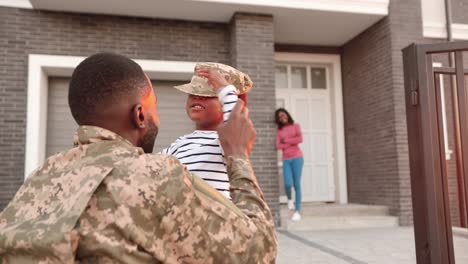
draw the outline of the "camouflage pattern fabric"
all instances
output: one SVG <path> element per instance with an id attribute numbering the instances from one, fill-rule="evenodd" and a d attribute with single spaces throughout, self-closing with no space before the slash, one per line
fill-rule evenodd
<path id="1" fill-rule="evenodd" d="M 26 180 L 13 199 L 0 215 L 0 263 L 274 263 L 277 251 L 277 242 L 271 214 L 248 161 L 245 157 L 228 157 L 227 164 L 233 202 L 226 199 L 199 178 L 189 173 L 176 158 L 166 155 L 144 154 L 141 148 L 134 147 L 131 143 L 114 133 L 98 127 L 81 126 L 75 136 L 75 148 L 51 157 Z"/>
<path id="2" fill-rule="evenodd" d="M 197 68 L 213 68 L 219 71 L 226 79 L 228 83 L 234 85 L 236 89 L 238 94 L 243 94 L 248 92 L 252 89 L 253 85 L 252 81 L 248 75 L 230 66 L 223 64 L 219 63 L 207 62 L 197 63 L 195 67 L 195 71 L 194 76 L 192 76 L 191 82 L 183 85 L 175 86 L 175 88 L 183 92 L 194 95 L 210 97 L 215 97 L 217 95 L 213 87 L 209 84 L 205 78 L 197 76 L 196 71 Z"/>

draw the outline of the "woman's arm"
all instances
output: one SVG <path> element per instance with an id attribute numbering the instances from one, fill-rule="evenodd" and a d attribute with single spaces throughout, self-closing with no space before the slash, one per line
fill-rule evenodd
<path id="1" fill-rule="evenodd" d="M 299 125 L 300 124 L 294 124 L 295 128 L 296 135 L 292 137 L 286 138 L 285 137 L 284 142 L 292 145 L 296 145 L 303 142 L 302 134 L 301 129 Z"/>
<path id="2" fill-rule="evenodd" d="M 290 144 L 286 144 L 284 141 L 284 139 L 282 140 L 279 135 L 279 130 L 276 135 L 276 148 L 279 149 L 283 150 L 284 149 L 290 146 Z"/>

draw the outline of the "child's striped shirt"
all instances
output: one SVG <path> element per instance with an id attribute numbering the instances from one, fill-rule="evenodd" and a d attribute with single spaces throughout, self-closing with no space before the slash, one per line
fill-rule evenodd
<path id="1" fill-rule="evenodd" d="M 214 131 L 195 130 L 195 131 L 179 138 L 167 148 L 163 149 L 160 153 L 173 155 L 182 163 L 186 165 L 188 170 L 206 181 L 211 186 L 217 190 L 230 200 L 229 182 L 224 155 L 218 137 L 218 133 Z M 218 97 L 222 105 L 224 123 L 228 120 L 229 116 L 237 101 L 238 97 L 234 86 L 228 85 L 218 91 Z"/>

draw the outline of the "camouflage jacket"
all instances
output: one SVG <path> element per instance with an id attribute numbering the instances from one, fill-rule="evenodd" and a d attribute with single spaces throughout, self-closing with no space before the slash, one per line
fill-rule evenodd
<path id="1" fill-rule="evenodd" d="M 51 157 L 26 180 L 13 199 L 0 215 L 0 263 L 244 263 L 275 263 L 277 244 L 272 217 L 248 160 L 242 157 L 228 157 L 227 164 L 231 187 L 232 202 L 224 198 L 199 178 L 189 173 L 181 163 L 172 156 L 148 154 L 113 132 L 98 127 L 82 126 L 76 131 L 74 148 Z"/>

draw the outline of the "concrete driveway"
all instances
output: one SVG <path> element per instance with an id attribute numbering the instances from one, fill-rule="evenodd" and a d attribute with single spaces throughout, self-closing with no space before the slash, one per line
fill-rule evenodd
<path id="1" fill-rule="evenodd" d="M 392 228 L 357 229 L 347 230 L 315 231 L 293 231 L 278 230 L 279 248 L 277 262 L 279 264 L 342 264 L 346 264 L 350 263 L 357 264 L 411 264 L 416 263 L 414 247 L 414 235 L 412 227 L 396 227 Z M 454 232 L 454 245 L 457 264 L 463 264 L 468 263 L 468 232 Z"/>

